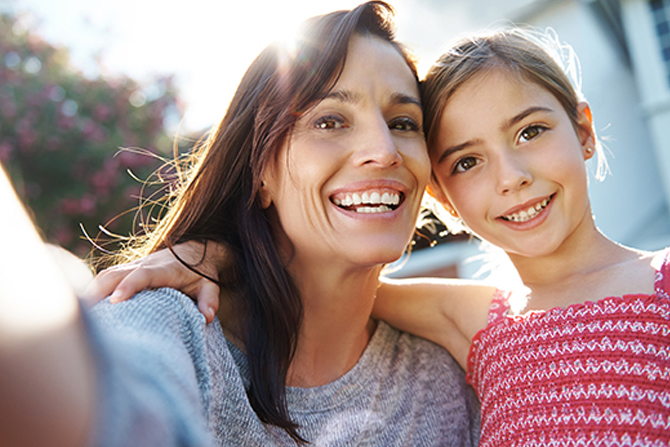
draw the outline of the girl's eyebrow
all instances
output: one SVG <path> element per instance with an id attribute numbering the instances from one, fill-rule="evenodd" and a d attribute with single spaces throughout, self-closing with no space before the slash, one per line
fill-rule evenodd
<path id="1" fill-rule="evenodd" d="M 539 106 L 534 106 L 526 109 L 520 113 L 511 118 L 502 124 L 500 129 L 503 131 L 508 129 L 531 114 L 539 112 L 553 112 L 553 109 L 547 107 Z"/>
<path id="2" fill-rule="evenodd" d="M 440 155 L 437 161 L 438 166 L 440 164 L 451 155 L 456 152 L 461 151 L 471 146 L 481 143 L 481 139 L 473 139 L 475 140 L 470 140 L 458 145 L 452 146 L 445 149 Z"/>

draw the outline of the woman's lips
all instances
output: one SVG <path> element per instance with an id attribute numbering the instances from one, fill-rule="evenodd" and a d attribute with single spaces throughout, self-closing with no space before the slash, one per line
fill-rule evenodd
<path id="1" fill-rule="evenodd" d="M 336 193 L 330 197 L 331 202 L 344 210 L 367 214 L 391 212 L 399 207 L 405 197 L 403 193 L 394 189 L 388 188 L 371 188 L 361 190 Z"/>

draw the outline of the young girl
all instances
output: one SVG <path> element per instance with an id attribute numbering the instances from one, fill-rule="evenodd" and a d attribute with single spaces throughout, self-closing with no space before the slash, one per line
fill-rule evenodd
<path id="1" fill-rule="evenodd" d="M 586 161 L 599 151 L 590 111 L 543 40 L 517 29 L 459 41 L 432 67 L 423 83 L 424 123 L 433 170 L 429 192 L 475 235 L 503 249 L 512 261 L 528 293 L 514 293 L 473 282 L 431 279 L 387 280 L 378 291 L 374 314 L 401 329 L 425 337 L 445 346 L 466 370 L 468 378 L 482 402 L 481 446 L 623 446 L 670 446 L 670 258 L 667 250 L 653 254 L 624 247 L 606 238 L 595 226 L 588 197 Z M 120 269 L 111 271 L 94 284 L 99 292 L 111 292 L 120 280 L 115 297 L 122 299 L 142 285 L 166 283 L 157 279 L 165 261 L 175 269 L 176 261 L 155 258 L 143 264 L 146 270 Z M 173 274 L 176 287 L 189 282 Z"/>
<path id="2" fill-rule="evenodd" d="M 565 72 L 541 42 L 519 29 L 460 41 L 436 62 L 424 81 L 423 92 L 427 136 L 433 172 L 429 191 L 452 216 L 460 218 L 475 235 L 505 250 L 529 292 L 524 296 L 475 285 L 462 285 L 460 294 L 446 288 L 449 282 L 417 280 L 380 288 L 374 314 L 403 330 L 420 334 L 448 348 L 465 370 L 482 403 L 482 446 L 670 445 L 670 268 L 668 252 L 650 253 L 624 247 L 608 239 L 595 226 L 588 197 L 585 161 L 593 157 L 597 146 L 590 109 L 579 97 Z"/>

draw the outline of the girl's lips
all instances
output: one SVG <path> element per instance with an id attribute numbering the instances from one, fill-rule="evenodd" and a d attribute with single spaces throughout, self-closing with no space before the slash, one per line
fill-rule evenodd
<path id="1" fill-rule="evenodd" d="M 511 220 L 515 221 L 514 218 L 531 215 L 535 215 L 548 205 L 548 203 L 553 199 L 554 195 L 553 193 L 552 195 L 544 197 L 532 199 L 520 205 L 515 206 L 502 213 L 499 217 L 506 220 Z"/>
<path id="2" fill-rule="evenodd" d="M 529 201 L 521 205 L 511 208 L 506 212 L 497 218 L 517 229 L 523 229 L 532 228 L 542 223 L 548 214 L 547 208 L 549 208 L 553 202 L 554 194 L 545 198 L 535 199 Z"/>

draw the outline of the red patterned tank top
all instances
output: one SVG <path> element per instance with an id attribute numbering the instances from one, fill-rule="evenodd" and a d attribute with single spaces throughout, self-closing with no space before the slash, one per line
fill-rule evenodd
<path id="1" fill-rule="evenodd" d="M 507 316 L 509 294 L 500 291 L 496 293 L 490 309 L 488 326 L 474 337 L 468 358 L 468 380 L 476 390 L 481 402 L 482 414 L 481 447 L 506 446 L 670 446 L 670 276 L 670 251 L 668 251 L 662 267 L 656 274 L 655 295 L 628 295 L 518 316 Z"/>

